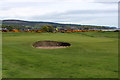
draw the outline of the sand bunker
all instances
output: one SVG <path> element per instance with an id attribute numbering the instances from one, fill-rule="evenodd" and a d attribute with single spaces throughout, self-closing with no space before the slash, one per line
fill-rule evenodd
<path id="1" fill-rule="evenodd" d="M 33 46 L 33 47 L 37 48 L 48 49 L 52 49 L 61 48 L 65 48 L 71 46 L 71 44 L 69 43 L 64 42 L 50 41 L 38 41 L 34 43 Z"/>

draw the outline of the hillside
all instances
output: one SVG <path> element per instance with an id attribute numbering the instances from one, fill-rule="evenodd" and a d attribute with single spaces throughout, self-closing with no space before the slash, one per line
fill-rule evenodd
<path id="1" fill-rule="evenodd" d="M 18 27 L 22 28 L 26 27 L 39 28 L 44 25 L 51 25 L 55 27 L 58 27 L 67 29 L 71 28 L 78 29 L 105 29 L 108 28 L 106 29 L 112 28 L 116 28 L 114 27 L 98 26 L 88 25 L 84 25 L 70 24 L 64 24 L 51 22 L 47 22 L 37 21 L 31 21 L 17 20 L 3 20 L 2 23 L 2 27 L 11 26 L 13 26 L 17 28 Z"/>

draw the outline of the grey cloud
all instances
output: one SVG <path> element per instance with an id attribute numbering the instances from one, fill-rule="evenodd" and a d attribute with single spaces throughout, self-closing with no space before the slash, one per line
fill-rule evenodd
<path id="1" fill-rule="evenodd" d="M 112 13 L 117 13 L 117 10 L 72 10 L 74 11 L 69 11 L 65 13 L 62 14 L 100 14 L 105 13 L 103 14 L 107 13 L 105 14 Z"/>
<path id="2" fill-rule="evenodd" d="M 33 19 L 46 21 L 49 20 L 59 22 L 66 22 L 64 21 L 69 22 L 73 22 L 82 21 L 96 19 L 101 19 L 102 20 L 103 18 L 103 22 L 105 18 L 111 19 L 109 18 L 114 17 L 116 16 L 114 15 L 112 16 L 108 14 L 112 14 L 117 12 L 117 10 L 96 10 L 98 11 L 94 10 L 74 10 L 72 11 L 68 11 L 64 13 L 55 13 L 57 14 L 53 13 L 52 13 L 48 15 L 48 14 L 40 16 L 38 15 L 39 16 L 34 16 L 30 18 Z M 89 16 L 85 14 L 91 14 Z M 101 13 L 104 13 L 102 16 Z M 82 13 L 82 17 L 81 15 Z"/>
<path id="3" fill-rule="evenodd" d="M 39 6 L 43 7 L 50 4 L 50 2 L 10 2 L 12 3 L 7 2 L 6 3 L 2 3 L 2 5 L 0 2 L 0 10 L 9 10 L 15 8 L 19 8 L 32 7 L 38 7 L 36 6 L 41 7 Z"/>
<path id="4" fill-rule="evenodd" d="M 76 16 L 77 15 L 81 17 L 83 17 L 80 15 L 88 16 L 89 15 L 93 16 L 98 15 L 105 14 L 103 15 L 115 14 L 113 13 L 117 14 L 118 10 L 70 10 L 72 11 L 67 11 L 63 13 L 54 13 L 56 12 L 46 14 L 41 16 L 38 15 L 33 17 L 38 17 L 38 16 L 44 19 L 47 18 L 64 18 L 65 17 L 66 18 L 70 16 L 71 16 L 71 17 L 75 15 Z M 48 14 L 49 14 L 49 15 L 48 16 Z M 93 15 L 93 14 L 94 14 L 95 15 Z"/>
<path id="5" fill-rule="evenodd" d="M 119 2 L 119 0 L 94 0 L 94 2 Z"/>
<path id="6" fill-rule="evenodd" d="M 44 16 L 35 16 L 30 19 L 36 20 L 47 21 L 58 22 L 62 22 L 60 23 L 65 22 L 74 22 L 72 23 L 76 22 L 74 23 L 85 24 L 90 24 L 105 25 L 109 25 L 113 26 L 113 25 L 117 27 L 117 16 L 93 16 L 95 15 L 87 16 L 83 15 L 85 16 L 78 16 L 80 15 L 76 16 L 72 16 L 68 15 L 70 16 L 56 15 L 46 16 L 48 15 Z"/>

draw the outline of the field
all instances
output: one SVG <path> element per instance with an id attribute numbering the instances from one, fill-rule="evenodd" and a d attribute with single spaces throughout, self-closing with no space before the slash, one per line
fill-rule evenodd
<path id="1" fill-rule="evenodd" d="M 10 32 L 4 33 L 6 32 L 3 33 L 3 46 L 2 44 L 3 50 L 3 78 L 117 78 L 118 76 L 118 32 L 89 32 L 69 33 L 40 33 Z M 55 49 L 37 49 L 32 47 L 33 42 L 40 41 L 42 40 L 47 40 L 60 41 L 67 42 L 71 43 L 72 46 L 67 48 Z"/>

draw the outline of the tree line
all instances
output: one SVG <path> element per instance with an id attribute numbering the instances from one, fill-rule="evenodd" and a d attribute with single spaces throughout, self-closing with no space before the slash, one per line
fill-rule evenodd
<path id="1" fill-rule="evenodd" d="M 44 25 L 40 27 L 34 27 L 26 26 L 12 25 L 7 25 L 3 24 L 2 27 L 3 30 L 7 30 L 12 31 L 14 29 L 26 31 L 37 31 L 37 30 L 49 32 L 53 32 L 55 30 L 53 26 L 51 25 Z"/>

